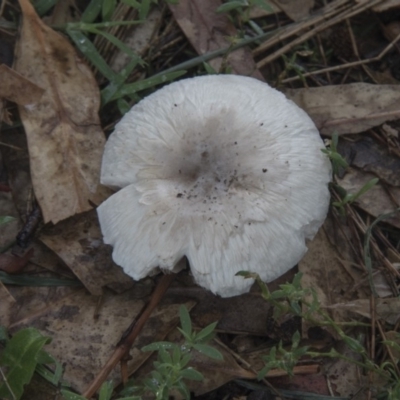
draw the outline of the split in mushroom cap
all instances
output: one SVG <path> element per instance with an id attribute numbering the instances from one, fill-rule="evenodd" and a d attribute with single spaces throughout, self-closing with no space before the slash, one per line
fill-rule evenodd
<path id="1" fill-rule="evenodd" d="M 254 281 L 234 276 L 238 271 L 245 270 L 258 273 L 264 281 L 274 280 L 295 265 L 306 252 L 305 240 L 313 238 L 326 216 L 329 203 L 328 183 L 331 176 L 330 162 L 321 151 L 323 143 L 315 126 L 307 114 L 282 94 L 264 83 L 252 78 L 232 75 L 214 75 L 188 79 L 173 83 L 152 94 L 133 107 L 121 120 L 107 142 L 102 165 L 102 184 L 121 189 L 97 209 L 105 242 L 114 246 L 113 258 L 128 274 L 137 280 L 147 276 L 156 268 L 171 270 L 183 255 L 188 258 L 193 276 L 198 284 L 222 296 L 227 297 L 247 292 Z"/>

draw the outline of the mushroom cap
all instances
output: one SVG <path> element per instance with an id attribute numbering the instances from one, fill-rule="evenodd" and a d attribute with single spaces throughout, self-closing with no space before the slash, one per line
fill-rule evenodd
<path id="1" fill-rule="evenodd" d="M 182 80 L 168 85 L 145 98 L 133 107 L 116 126 L 106 145 L 102 163 L 101 182 L 108 186 L 121 189 L 97 208 L 105 243 L 113 245 L 113 260 L 137 281 L 150 274 L 157 268 L 171 270 L 184 255 L 188 258 L 194 278 L 199 285 L 224 297 L 234 296 L 248 291 L 254 280 L 235 276 L 238 271 L 245 270 L 257 273 L 266 283 L 275 279 L 297 264 L 307 250 L 305 240 L 313 238 L 326 216 L 330 199 L 328 184 L 331 178 L 331 167 L 328 159 L 321 151 L 324 145 L 314 124 L 307 114 L 281 93 L 262 82 L 252 78 L 233 75 L 211 75 Z"/>

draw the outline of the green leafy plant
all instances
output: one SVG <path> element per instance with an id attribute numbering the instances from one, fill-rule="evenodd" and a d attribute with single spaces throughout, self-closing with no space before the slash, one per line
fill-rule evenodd
<path id="1" fill-rule="evenodd" d="M 0 341 L 5 343 L 5 347 L 0 353 L 0 372 L 3 382 L 0 381 L 0 398 L 7 400 L 16 400 L 20 399 L 23 393 L 25 385 L 30 382 L 35 370 L 47 379 L 54 383 L 58 383 L 62 373 L 61 365 L 49 354 L 43 350 L 43 347 L 50 342 L 50 338 L 44 336 L 37 330 L 33 328 L 20 329 L 10 340 L 4 327 L 0 328 Z M 53 373 L 45 369 L 44 364 L 56 364 L 55 372 Z"/>
<path id="2" fill-rule="evenodd" d="M 169 395 L 172 390 L 178 390 L 185 399 L 190 399 L 190 393 L 185 382 L 187 380 L 195 380 L 199 381 L 203 380 L 203 375 L 189 365 L 192 358 L 193 351 L 197 351 L 212 359 L 223 360 L 222 354 L 213 347 L 207 344 L 214 336 L 214 332 L 217 322 L 211 324 L 197 333 L 193 329 L 189 313 L 186 307 L 181 306 L 179 311 L 181 327 L 177 329 L 181 332 L 184 339 L 183 344 L 178 344 L 164 341 L 162 342 L 156 342 L 143 347 L 142 351 L 148 351 L 157 352 L 157 360 L 153 363 L 154 369 L 141 383 L 131 382 L 127 385 L 121 393 L 124 397 L 118 400 L 140 400 L 145 393 L 153 393 L 155 400 L 167 400 Z M 113 386 L 111 382 L 107 382 L 102 385 L 100 391 L 99 400 L 109 400 L 113 392 Z M 85 398 L 67 390 L 61 390 L 65 400 L 85 400 Z"/>
<path id="3" fill-rule="evenodd" d="M 341 215 L 345 215 L 345 206 L 354 202 L 360 197 L 367 192 L 380 181 L 378 178 L 373 178 L 364 185 L 358 192 L 354 193 L 349 193 L 342 187 L 333 182 L 333 186 L 337 193 L 340 197 L 340 200 L 332 202 L 332 205 L 338 209 Z M 337 176 L 341 168 L 345 169 L 349 166 L 347 162 L 338 151 L 337 147 L 338 145 L 338 134 L 333 132 L 332 137 L 329 146 L 325 149 L 321 149 L 322 152 L 328 156 L 332 164 L 332 169 L 335 178 Z"/>
<path id="4" fill-rule="evenodd" d="M 340 168 L 344 168 L 344 169 L 348 168 L 348 164 L 346 160 L 340 154 L 337 149 L 338 143 L 339 138 L 337 133 L 333 133 L 332 136 L 329 146 L 325 149 L 320 150 L 328 156 L 332 164 L 333 173 L 335 176 L 338 175 Z"/>
<path id="5" fill-rule="evenodd" d="M 261 290 L 262 296 L 271 304 L 274 309 L 273 317 L 277 320 L 287 314 L 299 317 L 309 322 L 315 326 L 324 326 L 333 328 L 342 341 L 353 351 L 361 357 L 361 361 L 345 356 L 332 348 L 327 352 L 310 351 L 308 346 L 300 346 L 300 335 L 297 331 L 293 336 L 290 349 L 285 348 L 281 342 L 277 345 L 272 347 L 267 355 L 263 356 L 264 366 L 257 376 L 261 380 L 271 368 L 279 368 L 285 370 L 289 375 L 293 375 L 293 369 L 302 357 L 341 359 L 359 366 L 365 370 L 382 377 L 388 381 L 387 385 L 379 389 L 381 398 L 387 400 L 398 399 L 400 388 L 399 382 L 400 378 L 397 374 L 393 364 L 386 362 L 379 365 L 369 358 L 367 351 L 360 338 L 356 338 L 347 334 L 344 329 L 348 327 L 369 327 L 371 325 L 356 321 L 346 322 L 336 322 L 322 309 L 315 291 L 301 286 L 301 273 L 296 274 L 292 283 L 287 283 L 280 285 L 278 290 L 270 292 L 267 286 L 257 274 L 241 271 L 237 275 L 247 278 L 255 279 Z"/>
<path id="6" fill-rule="evenodd" d="M 335 185 L 335 188 L 341 197 L 340 201 L 331 202 L 333 206 L 338 208 L 341 215 L 345 215 L 345 206 L 354 202 L 361 196 L 370 190 L 374 186 L 379 182 L 379 178 L 373 178 L 366 183 L 359 191 L 353 194 L 348 192 L 342 187 Z"/>
<path id="7" fill-rule="evenodd" d="M 212 339 L 217 322 L 211 324 L 198 332 L 194 332 L 188 310 L 184 306 L 180 306 L 180 316 L 181 328 L 178 328 L 184 339 L 183 344 L 179 344 L 167 342 L 156 342 L 144 347 L 142 351 L 157 351 L 158 355 L 157 359 L 154 363 L 154 368 L 149 377 L 144 380 L 142 387 L 133 387 L 135 391 L 150 392 L 154 394 L 157 400 L 161 400 L 168 399 L 168 394 L 174 389 L 179 391 L 183 397 L 190 400 L 190 393 L 184 380 L 196 380 L 200 381 L 204 378 L 201 373 L 189 366 L 190 361 L 192 357 L 192 351 L 195 350 L 213 359 L 222 360 L 222 354 L 213 347 L 207 344 Z"/>
<path id="8" fill-rule="evenodd" d="M 143 68 L 147 66 L 144 60 L 123 42 L 110 32 L 109 28 L 118 26 L 135 25 L 145 22 L 153 4 L 158 4 L 158 0 L 121 0 L 124 4 L 137 10 L 138 19 L 131 21 L 117 21 L 112 19 L 118 5 L 117 0 L 91 0 L 81 15 L 79 22 L 70 22 L 54 28 L 64 31 L 70 38 L 81 52 L 104 77 L 108 82 L 101 91 L 102 106 L 112 101 L 116 102 L 121 113 L 125 113 L 130 107 L 128 102 L 132 100 L 138 101 L 137 92 L 152 88 L 157 85 L 174 80 L 187 72 L 183 70 L 160 74 L 132 83 L 126 83 L 129 76 L 136 68 Z M 101 36 L 129 57 L 129 63 L 118 73 L 111 68 L 95 46 L 93 38 Z M 46 14 L 59 0 L 37 0 L 34 4 L 39 15 Z M 167 2 L 175 4 L 178 0 L 167 0 Z"/>
<path id="9" fill-rule="evenodd" d="M 287 372 L 289 376 L 293 376 L 293 369 L 303 355 L 307 354 L 308 346 L 299 347 L 300 339 L 300 335 L 298 331 L 296 331 L 292 338 L 291 350 L 285 350 L 281 340 L 277 346 L 273 347 L 270 351 L 268 356 L 262 356 L 265 366 L 258 372 L 258 379 L 262 379 L 267 375 L 268 371 L 274 368 L 281 369 Z"/>

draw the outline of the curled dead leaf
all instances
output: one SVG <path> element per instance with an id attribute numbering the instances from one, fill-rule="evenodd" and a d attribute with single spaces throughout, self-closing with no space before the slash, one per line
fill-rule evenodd
<path id="1" fill-rule="evenodd" d="M 16 48 L 15 70 L 36 85 L 44 89 L 43 95 L 28 105 L 18 107 L 28 140 L 32 181 L 36 197 L 41 208 L 45 222 L 51 221 L 55 223 L 77 213 L 92 209 L 89 200 L 98 204 L 107 196 L 99 184 L 99 174 L 105 138 L 100 126 L 98 111 L 100 103 L 99 90 L 89 67 L 80 60 L 71 44 L 62 36 L 45 25 L 35 12 L 29 0 L 19 0 L 23 16 L 20 35 Z"/>

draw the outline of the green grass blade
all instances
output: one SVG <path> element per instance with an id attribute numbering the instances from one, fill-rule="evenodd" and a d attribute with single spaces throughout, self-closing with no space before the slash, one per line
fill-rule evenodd
<path id="1" fill-rule="evenodd" d="M 112 100 L 116 100 L 122 97 L 131 95 L 136 93 L 140 91 L 148 89 L 160 84 L 168 82 L 174 80 L 178 78 L 186 73 L 186 71 L 178 71 L 151 77 L 137 82 L 126 84 L 119 89 L 111 99 Z"/>
<path id="2" fill-rule="evenodd" d="M 94 21 L 99 15 L 102 9 L 102 3 L 98 0 L 92 0 L 89 4 L 85 9 L 81 17 L 81 22 L 88 23 L 90 23 Z"/>
<path id="3" fill-rule="evenodd" d="M 78 394 L 71 392 L 67 390 L 61 390 L 61 393 L 64 399 L 65 400 L 87 400 L 86 397 L 84 397 Z"/>
<path id="4" fill-rule="evenodd" d="M 36 287 L 47 286 L 82 286 L 82 284 L 79 280 L 65 279 L 48 278 L 40 277 L 34 277 L 27 275 L 19 274 L 21 275 L 10 275 L 0 270 L 0 282 L 6 284 L 22 286 L 32 286 Z"/>
<path id="5" fill-rule="evenodd" d="M 134 52 L 126 45 L 121 41 L 113 35 L 108 33 L 108 32 L 100 30 L 96 28 L 92 28 L 91 32 L 104 37 L 115 46 L 128 55 L 136 62 L 135 67 L 138 63 L 139 64 L 144 67 L 145 63 L 141 57 Z"/>
<path id="6" fill-rule="evenodd" d="M 66 31 L 78 48 L 93 65 L 98 69 L 100 73 L 110 81 L 117 81 L 118 77 L 116 73 L 110 68 L 104 59 L 97 50 L 93 43 L 88 39 L 86 35 L 79 31 L 74 29 L 67 29 Z"/>
<path id="7" fill-rule="evenodd" d="M 185 306 L 181 305 L 179 309 L 180 322 L 181 324 L 182 329 L 188 337 L 192 337 L 192 324 L 189 312 Z"/>
<path id="8" fill-rule="evenodd" d="M 50 10 L 58 1 L 59 0 L 38 0 L 33 3 L 35 9 L 39 16 L 40 15 L 41 16 Z"/>

